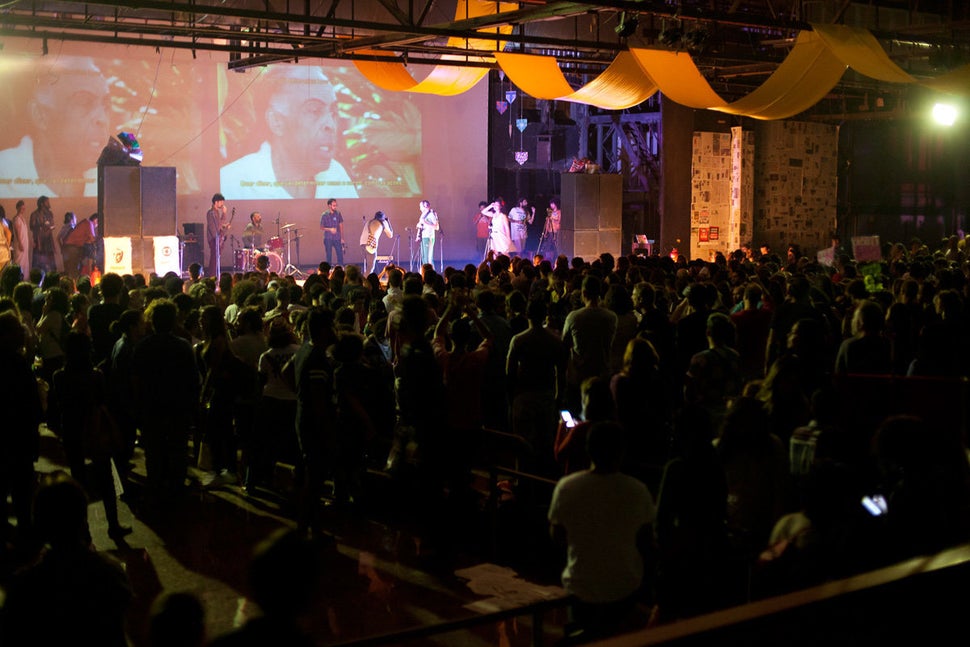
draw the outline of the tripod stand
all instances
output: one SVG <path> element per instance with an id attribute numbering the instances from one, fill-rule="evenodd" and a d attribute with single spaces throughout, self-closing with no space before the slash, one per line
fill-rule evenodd
<path id="1" fill-rule="evenodd" d="M 298 279 L 305 279 L 307 275 L 291 263 L 291 244 L 293 240 L 297 240 L 301 237 L 298 234 L 299 229 L 290 224 L 281 228 L 285 233 L 286 239 L 285 243 L 286 247 L 286 261 L 287 263 L 283 269 L 282 273 L 288 276 L 293 276 Z"/>
<path id="2" fill-rule="evenodd" d="M 414 248 L 415 236 L 411 235 L 411 231 L 410 228 L 406 228 L 405 230 L 408 235 L 409 245 L 409 262 L 408 271 L 411 272 L 413 271 L 413 266 L 415 258 L 415 250 Z"/>
<path id="3" fill-rule="evenodd" d="M 558 243 L 557 236 L 558 232 L 553 231 L 548 220 L 547 220 L 542 232 L 536 252 L 537 255 L 543 255 L 544 245 L 549 245 L 558 255 Z"/>

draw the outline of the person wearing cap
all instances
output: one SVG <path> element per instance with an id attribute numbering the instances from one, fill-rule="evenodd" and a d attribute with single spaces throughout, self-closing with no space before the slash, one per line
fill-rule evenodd
<path id="1" fill-rule="evenodd" d="M 382 234 L 389 238 L 393 237 L 394 233 L 388 218 L 383 211 L 377 211 L 372 220 L 366 223 L 362 231 L 360 238 L 360 244 L 363 250 L 364 255 L 363 270 L 364 275 L 372 273 L 376 271 L 376 262 L 377 254 L 380 238 Z"/>

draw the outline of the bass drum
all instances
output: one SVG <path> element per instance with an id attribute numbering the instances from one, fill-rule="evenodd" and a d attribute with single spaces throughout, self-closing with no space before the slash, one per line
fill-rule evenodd
<path id="1" fill-rule="evenodd" d="M 269 260 L 268 272 L 279 274 L 283 272 L 284 265 L 282 257 L 277 253 L 273 251 L 267 251 L 265 254 Z"/>

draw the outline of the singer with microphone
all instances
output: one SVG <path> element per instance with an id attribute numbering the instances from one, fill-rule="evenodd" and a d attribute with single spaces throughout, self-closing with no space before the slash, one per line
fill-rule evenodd
<path id="1" fill-rule="evenodd" d="M 366 223 L 362 231 L 360 238 L 360 244 L 363 249 L 364 255 L 363 272 L 365 276 L 376 271 L 376 261 L 379 242 L 382 234 L 389 238 L 393 237 L 394 233 L 388 218 L 383 211 L 377 211 L 372 220 Z"/>
<path id="2" fill-rule="evenodd" d="M 433 252 L 436 233 L 439 229 L 439 222 L 438 217 L 435 211 L 431 209 L 429 200 L 423 200 L 419 203 L 420 215 L 416 227 L 417 231 L 416 238 L 416 242 L 420 242 L 421 260 L 422 265 L 433 263 Z"/>
<path id="3" fill-rule="evenodd" d="M 220 193 L 215 193 L 212 197 L 212 207 L 207 213 L 207 221 L 206 232 L 210 253 L 209 262 L 206 269 L 209 276 L 218 279 L 221 269 L 221 250 L 231 223 L 227 218 L 227 209 L 224 196 Z"/>

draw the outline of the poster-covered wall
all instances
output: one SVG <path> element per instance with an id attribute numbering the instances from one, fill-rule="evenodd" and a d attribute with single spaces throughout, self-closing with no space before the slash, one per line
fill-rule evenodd
<path id="1" fill-rule="evenodd" d="M 731 133 L 695 132 L 693 138 L 691 200 L 691 234 L 690 257 L 712 260 L 715 252 L 724 250 L 729 246 L 730 216 L 731 212 L 732 160 Z"/>
<path id="2" fill-rule="evenodd" d="M 784 258 L 788 244 L 798 244 L 805 254 L 813 256 L 817 250 L 830 246 L 832 232 L 836 227 L 837 201 L 837 164 L 838 128 L 830 125 L 804 122 L 782 121 L 760 123 L 756 131 L 757 149 L 755 172 L 755 244 L 767 243 Z"/>
<path id="3" fill-rule="evenodd" d="M 691 230 L 691 257 L 711 261 L 718 251 L 726 255 L 750 239 L 752 227 L 753 197 L 754 133 L 735 126 L 730 133 L 695 132 L 693 142 Z"/>
<path id="4" fill-rule="evenodd" d="M 731 133 L 694 132 L 693 140 L 690 257 L 712 261 L 716 252 L 727 254 L 749 242 L 756 247 L 766 244 L 783 256 L 789 244 L 798 244 L 806 255 L 814 255 L 815 251 L 829 246 L 831 233 L 836 226 L 838 129 L 832 126 L 800 122 L 767 122 L 758 124 L 755 131 L 734 127 Z"/>
<path id="5" fill-rule="evenodd" d="M 754 186 L 753 168 L 755 151 L 754 132 L 745 131 L 740 127 L 732 127 L 732 169 L 730 207 L 729 252 L 750 242 L 753 230 Z"/>

